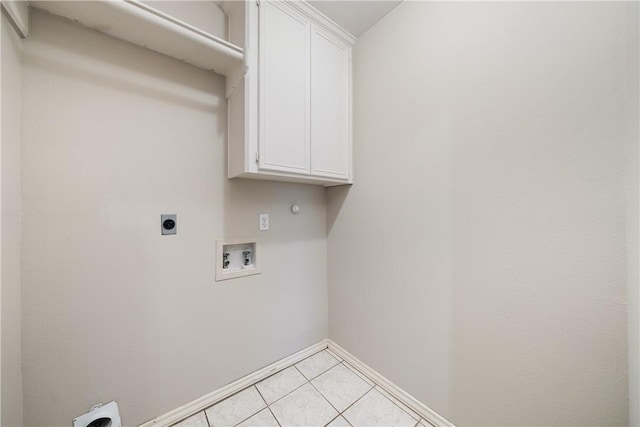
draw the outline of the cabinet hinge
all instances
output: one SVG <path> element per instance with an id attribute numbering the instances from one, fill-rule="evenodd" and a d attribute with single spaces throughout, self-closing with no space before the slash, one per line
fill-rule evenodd
<path id="1" fill-rule="evenodd" d="M 256 163 L 258 163 L 259 165 L 260 159 L 260 153 L 258 152 L 256 152 Z"/>

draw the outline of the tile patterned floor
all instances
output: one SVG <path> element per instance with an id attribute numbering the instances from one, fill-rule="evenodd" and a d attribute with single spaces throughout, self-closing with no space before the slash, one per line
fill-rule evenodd
<path id="1" fill-rule="evenodd" d="M 323 350 L 259 382 L 175 425 L 174 427 L 229 427 L 233 426 L 252 427 L 291 427 L 295 426 L 362 427 L 382 426 L 389 427 L 431 427 L 431 425 L 356 370 L 346 362 L 328 350 Z"/>

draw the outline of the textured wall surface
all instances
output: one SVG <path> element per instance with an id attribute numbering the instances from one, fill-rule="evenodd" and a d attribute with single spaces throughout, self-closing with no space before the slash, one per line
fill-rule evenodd
<path id="1" fill-rule="evenodd" d="M 629 320 L 629 387 L 630 415 L 629 424 L 633 426 L 640 426 L 640 357 L 639 353 L 640 341 L 640 281 L 639 220 L 639 157 L 640 153 L 639 146 L 640 131 L 639 93 L 640 68 L 639 63 L 640 38 L 638 21 L 640 21 L 640 2 L 627 2 L 626 38 L 627 50 L 627 78 L 625 83 L 627 100 L 626 114 L 627 170 L 627 257 Z"/>
<path id="2" fill-rule="evenodd" d="M 622 3 L 510 2 L 504 3 L 404 2 L 360 38 L 354 52 L 354 187 L 328 190 L 330 338 L 458 425 L 623 425 L 628 422 L 626 249 L 625 244 L 625 40 L 627 5 Z"/>
<path id="3" fill-rule="evenodd" d="M 226 179 L 226 107 L 223 78 L 179 62 L 40 13 L 32 15 L 32 36 L 24 42 L 23 132 L 23 301 L 25 424 L 31 426 L 66 425 L 97 402 L 118 399 L 124 423 L 132 426 L 153 418 L 322 339 L 327 337 L 326 237 L 326 190 L 311 186 Z M 262 240 L 262 275 L 215 283 L 215 239 L 223 237 L 259 235 Z M 161 213 L 178 213 L 178 235 L 160 236 Z M 257 227 L 259 212 L 271 213 L 271 231 L 259 233 Z M 288 209 L 295 202 L 303 208 L 296 217 Z"/>
<path id="4" fill-rule="evenodd" d="M 1 100 L 1 149 L 0 153 L 1 211 L 0 216 L 1 256 L 0 276 L 1 288 L 1 375 L 1 412 L 0 425 L 7 427 L 22 426 L 22 392 L 21 369 L 20 250 L 20 142 L 21 120 L 21 93 L 22 71 L 21 66 L 22 42 L 3 13 L 1 17 Z"/>

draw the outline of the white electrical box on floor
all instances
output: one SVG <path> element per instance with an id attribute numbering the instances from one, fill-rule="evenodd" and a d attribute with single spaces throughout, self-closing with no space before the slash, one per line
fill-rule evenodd
<path id="1" fill-rule="evenodd" d="M 260 274 L 259 254 L 260 246 L 258 238 L 230 238 L 226 239 L 217 240 L 216 263 L 216 281 L 218 281 L 251 275 Z"/>

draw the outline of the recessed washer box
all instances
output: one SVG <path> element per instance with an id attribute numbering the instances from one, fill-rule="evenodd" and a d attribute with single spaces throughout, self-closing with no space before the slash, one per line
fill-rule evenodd
<path id="1" fill-rule="evenodd" d="M 251 237 L 249 238 L 235 238 L 221 239 L 217 240 L 216 263 L 216 281 L 220 281 L 245 276 L 260 274 L 260 244 L 258 238 Z"/>

